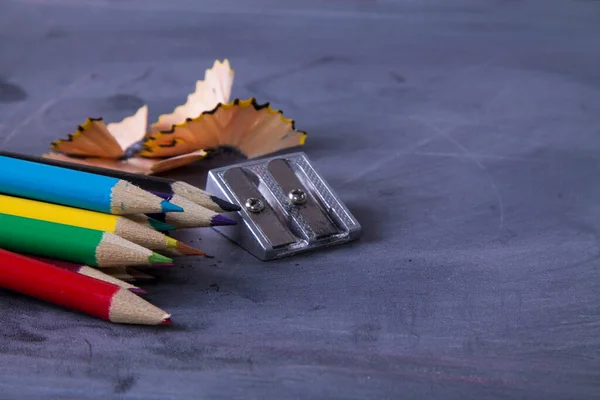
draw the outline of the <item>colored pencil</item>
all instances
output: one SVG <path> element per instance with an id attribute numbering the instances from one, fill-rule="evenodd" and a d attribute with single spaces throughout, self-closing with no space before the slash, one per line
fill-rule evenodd
<path id="1" fill-rule="evenodd" d="M 143 189 L 163 197 L 175 194 L 184 197 L 197 204 L 204 207 L 217 212 L 224 212 L 239 211 L 240 207 L 226 201 L 203 190 L 182 181 L 178 181 L 162 177 L 137 174 L 115 170 L 68 162 L 28 155 L 2 151 L 0 151 L 0 155 L 58 167 L 67 168 L 84 172 L 107 176 L 127 181 Z"/>
<path id="2" fill-rule="evenodd" d="M 167 224 L 149 217 L 143 214 L 130 214 L 125 217 L 135 222 L 140 224 L 154 229 L 160 231 L 171 231 L 176 229 L 176 227 Z"/>
<path id="3" fill-rule="evenodd" d="M 172 263 L 171 259 L 154 252 L 111 233 L 49 222 L 26 218 L 0 213 L 0 247 L 14 252 L 23 253 L 98 267 L 106 267 L 118 265 L 142 265 L 166 263 Z"/>
<path id="4" fill-rule="evenodd" d="M 174 249 L 183 255 L 204 255 L 205 253 L 186 245 L 151 228 L 136 223 L 125 217 L 65 206 L 33 200 L 3 195 L 0 194 L 0 213 L 72 226 L 113 233 L 138 245 L 154 250 L 161 250 Z"/>
<path id="5" fill-rule="evenodd" d="M 177 181 L 154 176 L 140 175 L 135 179 L 137 185 L 165 199 L 169 196 L 176 195 L 183 197 L 201 206 L 216 212 L 230 212 L 241 211 L 240 207 L 224 200 L 201 189 L 182 181 Z M 156 189 L 152 187 L 160 187 Z"/>
<path id="6" fill-rule="evenodd" d="M 184 244 L 178 241 L 180 248 L 171 248 L 156 250 L 161 254 L 171 258 L 174 258 L 190 256 L 202 256 L 206 255 L 206 253 L 192 247 Z"/>
<path id="7" fill-rule="evenodd" d="M 102 319 L 117 323 L 152 325 L 171 325 L 170 315 L 127 290 L 116 285 L 92 278 L 8 251 L 0 248 L 0 287 L 20 293 L 61 306 L 76 310 Z"/>
<path id="8" fill-rule="evenodd" d="M 177 228 L 189 228 L 215 226 L 232 225 L 236 224 L 236 222 L 224 216 L 206 208 L 198 205 L 183 197 L 178 195 L 171 195 L 169 201 L 182 207 L 184 211 L 180 213 L 167 213 L 147 214 L 152 218 L 176 227 Z"/>
<path id="9" fill-rule="evenodd" d="M 101 212 L 120 215 L 137 213 L 168 212 L 179 212 L 183 210 L 179 207 L 126 181 L 111 177 L 43 164 L 4 156 L 0 156 L 0 184 L 1 193 Z"/>
<path id="10" fill-rule="evenodd" d="M 127 282 L 120 280 L 97 269 L 84 265 L 80 265 L 63 261 L 34 256 L 27 256 L 30 258 L 38 260 L 54 266 L 84 275 L 93 278 L 117 285 L 130 291 L 133 293 L 140 295 L 144 295 L 148 293 L 144 290 Z"/>
<path id="11" fill-rule="evenodd" d="M 103 269 L 103 273 L 104 272 L 113 277 L 121 280 L 131 282 L 131 281 L 150 280 L 154 280 L 155 277 L 132 268 L 122 267 L 110 267 L 112 268 Z"/>

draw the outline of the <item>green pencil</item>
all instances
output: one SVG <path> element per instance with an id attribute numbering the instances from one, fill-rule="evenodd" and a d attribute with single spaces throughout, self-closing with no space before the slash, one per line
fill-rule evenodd
<path id="1" fill-rule="evenodd" d="M 172 263 L 171 259 L 163 256 L 111 233 L 20 217 L 0 213 L 0 248 L 16 252 L 34 255 L 97 267 L 106 267 L 130 265 L 143 265 Z"/>

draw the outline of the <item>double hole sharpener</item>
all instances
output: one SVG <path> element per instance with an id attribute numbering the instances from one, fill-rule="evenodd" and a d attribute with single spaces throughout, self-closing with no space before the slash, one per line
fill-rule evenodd
<path id="1" fill-rule="evenodd" d="M 208 175 L 207 190 L 214 194 L 240 206 L 241 210 L 231 217 L 237 220 L 237 225 L 214 228 L 261 260 L 279 259 L 299 253 L 348 242 L 358 239 L 362 232 L 361 226 L 321 176 L 317 173 L 304 153 L 300 152 L 281 156 L 251 161 L 211 170 Z"/>

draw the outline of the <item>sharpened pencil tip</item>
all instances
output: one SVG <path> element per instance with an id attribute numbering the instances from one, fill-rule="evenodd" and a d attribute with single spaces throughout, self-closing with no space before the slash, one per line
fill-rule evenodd
<path id="1" fill-rule="evenodd" d="M 202 256 L 206 254 L 206 253 L 200 250 L 185 244 L 181 242 L 177 242 L 177 251 L 183 255 L 193 256 L 194 255 Z"/>
<path id="2" fill-rule="evenodd" d="M 127 272 L 133 279 L 134 280 L 154 280 L 155 278 L 154 276 L 144 273 L 141 272 L 132 268 L 127 268 Z"/>
<path id="3" fill-rule="evenodd" d="M 172 259 L 164 256 L 157 253 L 153 252 L 148 258 L 149 263 L 154 265 L 155 264 L 170 264 L 174 263 Z"/>
<path id="4" fill-rule="evenodd" d="M 171 318 L 168 318 L 164 320 L 159 324 L 161 325 L 165 325 L 169 326 L 173 324 L 172 323 Z"/>
<path id="5" fill-rule="evenodd" d="M 161 203 L 161 208 L 162 212 L 184 212 L 183 208 L 174 204 L 169 202 L 170 201 L 163 200 Z"/>
<path id="6" fill-rule="evenodd" d="M 228 212 L 240 211 L 242 209 L 239 206 L 226 201 L 216 196 L 212 195 L 211 194 L 210 199 L 222 210 Z"/>
<path id="7" fill-rule="evenodd" d="M 217 214 L 211 218 L 211 226 L 237 225 L 237 222 L 219 214 Z"/>
<path id="8" fill-rule="evenodd" d="M 155 230 L 160 231 L 169 231 L 176 230 L 176 227 L 175 227 L 171 225 L 157 220 L 152 218 L 148 218 L 149 223 Z"/>
<path id="9" fill-rule="evenodd" d="M 140 288 L 129 288 L 128 290 L 133 293 L 137 295 L 147 295 L 148 293 L 148 292 Z"/>

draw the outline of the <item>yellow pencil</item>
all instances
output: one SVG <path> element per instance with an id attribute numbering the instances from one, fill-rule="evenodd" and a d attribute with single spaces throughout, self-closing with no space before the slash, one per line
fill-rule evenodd
<path id="1" fill-rule="evenodd" d="M 139 245 L 154 250 L 164 250 L 170 254 L 189 255 L 204 255 L 205 253 L 186 245 L 151 228 L 142 225 L 122 216 L 97 212 L 60 205 L 4 195 L 0 195 L 0 214 L 6 214 L 26 218 L 112 233 Z"/>

